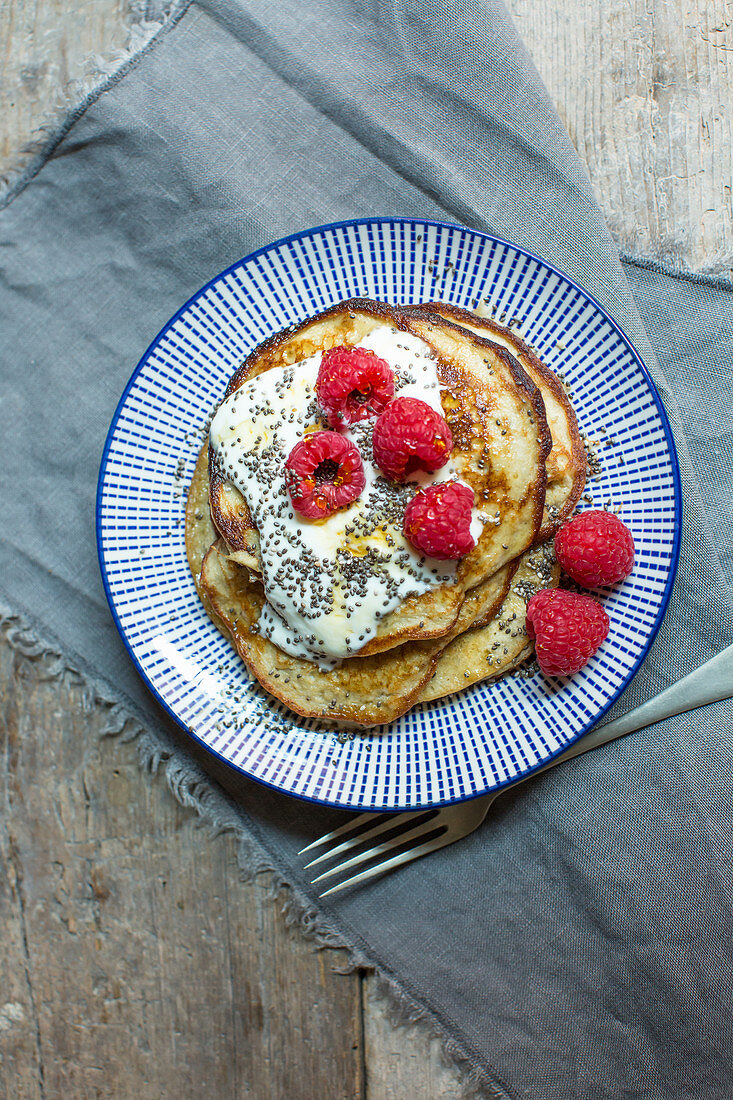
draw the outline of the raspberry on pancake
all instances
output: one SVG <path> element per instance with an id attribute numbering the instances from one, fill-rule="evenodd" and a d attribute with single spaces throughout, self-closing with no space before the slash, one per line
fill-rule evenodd
<path id="1" fill-rule="evenodd" d="M 316 391 L 319 405 L 326 414 L 332 427 L 337 428 L 353 424 L 360 420 L 379 415 L 394 396 L 394 375 L 388 363 L 370 350 L 361 347 L 349 348 L 344 345 L 324 351 L 317 378 Z"/>
<path id="2" fill-rule="evenodd" d="M 426 402 L 412 397 L 396 397 L 378 418 L 374 427 L 373 440 L 373 451 L 375 461 L 385 475 L 394 480 L 405 480 L 418 470 L 434 472 L 443 467 L 450 456 L 453 446 L 452 434 L 444 418 Z"/>

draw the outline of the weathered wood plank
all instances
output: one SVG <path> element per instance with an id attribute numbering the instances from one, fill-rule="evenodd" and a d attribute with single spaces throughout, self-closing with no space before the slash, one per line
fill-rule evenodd
<path id="1" fill-rule="evenodd" d="M 565 0 L 560 4 L 546 0 L 507 0 L 507 5 L 587 169 L 612 232 L 624 250 L 671 259 L 698 269 L 733 269 L 733 110 L 733 19 L 729 0 Z"/>
<path id="2" fill-rule="evenodd" d="M 126 47 L 129 40 L 130 6 L 127 0 L 1 0 L 0 5 L 0 171 L 0 176 L 18 164 L 21 149 L 38 136 L 38 128 L 51 120 L 62 97 L 91 70 L 93 56 L 104 54 L 111 58 L 115 51 Z"/>
<path id="3" fill-rule="evenodd" d="M 16 660 L 5 642 L 0 643 L 1 752 L 0 911 L 0 1093 L 12 1098 L 113 1095 L 117 1098 L 209 1096 L 277 1100 L 285 1096 L 357 1098 L 361 1077 L 359 977 L 332 974 L 331 966 L 345 962 L 339 952 L 320 952 L 291 929 L 268 896 L 268 881 L 241 882 L 232 837 L 211 838 L 171 796 L 161 779 L 142 778 L 134 746 L 100 738 L 101 715 L 83 713 L 80 690 L 40 681 L 31 664 Z"/>
<path id="4" fill-rule="evenodd" d="M 508 7 L 590 175 L 606 217 L 622 248 L 645 254 L 665 256 L 700 269 L 731 267 L 733 242 L 733 31 L 728 0 L 564 0 L 561 5 L 545 0 L 508 0 Z M 85 59 L 96 53 L 109 55 L 127 43 L 129 14 L 125 0 L 35 0 L 3 0 L 0 7 L 0 175 L 18 161 L 18 151 L 51 116 L 60 94 L 84 69 Z"/>
<path id="5" fill-rule="evenodd" d="M 36 1008 L 30 979 L 25 908 L 25 886 L 18 862 L 17 839 L 9 825 L 9 806 L 12 795 L 9 777 L 15 774 L 18 751 L 17 732 L 17 705 L 11 677 L 11 657 L 7 648 L 3 646 L 0 650 L 0 683 L 10 688 L 0 715 L 0 733 L 3 761 L 3 775 L 8 777 L 1 789 L 4 825 L 0 841 L 0 995 L 0 1092 L 6 1100 L 21 1097 L 25 1100 L 39 1096 L 41 1087 Z"/>
<path id="6" fill-rule="evenodd" d="M 333 978 L 324 958 L 278 923 L 264 886 L 239 883 L 231 839 L 210 840 L 173 801 L 160 783 L 140 778 L 133 748 L 97 741 L 93 717 L 83 717 L 78 699 L 8 671 L 13 656 L 0 645 L 4 818 L 0 852 L 0 1096 L 89 1095 L 108 1089 L 112 1072 L 116 1097 L 209 1094 L 258 1097 L 360 1095 L 356 979 Z M 733 50 L 727 0 L 562 0 L 506 0 L 589 173 L 607 218 L 623 248 L 671 256 L 699 268 L 722 264 L 733 246 L 731 104 Z M 126 45 L 128 12 L 124 0 L 1 0 L 0 16 L 0 173 L 17 162 L 18 151 L 48 117 L 68 81 L 80 77 L 83 58 Z M 461 1095 L 457 1075 L 441 1068 L 437 1051 L 418 1028 L 392 1029 L 372 978 L 363 979 L 368 1096 L 409 1099 Z M 33 792 L 41 768 L 53 774 Z M 335 1077 L 318 1077 L 336 1060 Z"/>
<path id="7" fill-rule="evenodd" d="M 433 1098 L 444 1100 L 458 1100 L 465 1095 L 462 1082 L 456 1070 L 443 1064 L 440 1041 L 428 1037 L 425 1031 L 417 1025 L 394 1027 L 390 1020 L 386 1002 L 379 992 L 374 977 L 367 977 L 364 991 L 364 1046 L 368 1100 L 427 1100 Z"/>

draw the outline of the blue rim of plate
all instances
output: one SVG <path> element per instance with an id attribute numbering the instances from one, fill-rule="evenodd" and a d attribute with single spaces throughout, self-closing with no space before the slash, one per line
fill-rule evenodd
<path id="1" fill-rule="evenodd" d="M 104 590 L 114 622 L 137 672 L 156 701 L 178 726 L 210 755 L 233 770 L 266 787 L 304 802 L 353 812 L 365 810 L 376 813 L 426 810 L 460 803 L 518 783 L 544 768 L 592 729 L 615 704 L 638 672 L 647 656 L 664 619 L 671 597 L 679 564 L 683 516 L 683 502 L 677 448 L 664 406 L 655 384 L 637 349 L 618 324 L 596 298 L 568 275 L 541 257 L 506 239 L 462 225 L 428 219 L 385 216 L 342 220 L 304 229 L 265 244 L 218 272 L 183 304 L 156 335 L 142 354 L 120 397 L 107 433 L 100 463 L 96 496 L 96 535 L 98 559 Z M 114 602 L 103 553 L 101 516 L 103 499 L 103 485 L 108 456 L 117 425 L 129 394 L 152 351 L 183 314 L 217 282 L 249 261 L 289 243 L 332 230 L 368 225 L 411 225 L 470 233 L 486 242 L 505 247 L 542 266 L 563 280 L 595 307 L 628 348 L 645 381 L 657 411 L 671 462 L 674 493 L 675 515 L 668 577 L 656 616 L 638 658 L 610 699 L 562 745 L 542 759 L 504 780 L 478 791 L 429 803 L 366 807 L 346 805 L 338 800 L 318 798 L 292 791 L 253 774 L 212 747 L 181 719 L 156 688 L 142 666 L 122 624 Z"/>

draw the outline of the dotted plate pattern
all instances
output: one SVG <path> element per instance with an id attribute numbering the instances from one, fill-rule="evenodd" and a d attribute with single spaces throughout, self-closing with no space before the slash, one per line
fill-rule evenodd
<path id="1" fill-rule="evenodd" d="M 102 575 L 115 622 L 144 681 L 173 718 L 213 753 L 251 777 L 292 795 L 349 809 L 392 810 L 433 806 L 473 797 L 509 783 L 544 765 L 595 724 L 636 673 L 659 627 L 669 598 L 679 553 L 681 495 L 674 441 L 659 397 L 633 346 L 595 300 L 552 266 L 508 243 L 459 226 L 401 219 L 372 219 L 330 225 L 302 232 L 257 251 L 217 276 L 181 308 L 144 353 L 120 401 L 106 441 L 98 485 L 97 536 Z M 611 620 L 610 636 L 582 672 L 566 680 L 513 677 L 469 689 L 442 702 L 417 706 L 396 722 L 361 733 L 342 733 L 293 714 L 262 691 L 201 608 L 187 564 L 184 540 L 184 499 L 209 415 L 221 399 L 230 376 L 250 350 L 268 336 L 343 299 L 362 296 L 397 304 L 440 299 L 468 308 L 485 301 L 499 318 L 520 320 L 520 333 L 567 382 L 582 430 L 601 443 L 601 475 L 587 485 L 595 507 L 610 504 L 632 530 L 638 553 L 630 579 L 601 595 Z"/>

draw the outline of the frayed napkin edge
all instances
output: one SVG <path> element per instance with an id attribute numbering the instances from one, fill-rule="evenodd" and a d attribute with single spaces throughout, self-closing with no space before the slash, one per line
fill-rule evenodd
<path id="1" fill-rule="evenodd" d="M 55 107 L 45 122 L 34 131 L 36 135 L 18 150 L 18 161 L 0 176 L 0 211 L 9 205 L 13 200 L 40 171 L 63 139 L 86 110 L 106 91 L 127 75 L 149 51 L 153 49 L 164 34 L 176 25 L 193 0 L 172 0 L 166 13 L 159 19 L 147 20 L 144 0 L 132 0 L 128 27 L 130 36 L 128 46 L 103 55 L 90 54 L 83 61 L 83 76 L 70 82 L 59 95 Z"/>
<path id="2" fill-rule="evenodd" d="M 132 702 L 121 701 L 105 680 L 63 654 L 61 646 L 32 622 L 31 617 L 0 600 L 0 631 L 10 647 L 24 659 L 31 662 L 42 680 L 70 684 L 82 691 L 82 708 L 87 712 L 100 708 L 104 714 L 101 736 L 136 744 L 141 770 L 151 775 L 162 775 L 170 792 L 183 807 L 195 810 L 209 831 L 211 840 L 228 833 L 235 835 L 238 866 L 244 882 L 264 873 L 270 876 L 269 901 L 280 904 L 287 926 L 296 928 L 319 949 L 338 949 L 347 955 L 346 965 L 332 967 L 335 973 L 346 975 L 362 969 L 371 972 L 386 1006 L 388 1019 L 393 1027 L 418 1026 L 427 1038 L 438 1041 L 443 1065 L 459 1072 L 465 1097 L 481 1100 L 514 1100 L 514 1095 L 492 1068 L 484 1065 L 468 1044 L 451 1033 L 451 1027 L 363 946 L 350 942 L 347 933 L 292 882 L 253 829 L 248 829 L 239 818 L 232 798 L 162 730 L 153 733 Z"/>
<path id="3" fill-rule="evenodd" d="M 37 136 L 20 149 L 17 163 L 0 176 L 0 212 L 12 201 L 38 173 L 76 122 L 98 98 L 126 76 L 148 52 L 154 48 L 163 36 L 177 24 L 194 0 L 172 0 L 160 19 L 147 19 L 145 0 L 131 0 L 129 15 L 130 40 L 127 48 L 115 50 L 110 55 L 89 55 L 85 60 L 85 72 L 82 77 L 71 82 L 59 97 L 55 110 L 44 124 L 37 129 Z M 630 241 L 625 241 L 611 232 L 622 262 L 655 271 L 666 275 L 723 290 L 733 291 L 733 249 L 720 250 L 705 260 L 704 264 L 697 270 L 690 267 L 680 253 L 679 249 L 660 240 L 652 245 L 648 253 L 635 253 Z"/>
<path id="4" fill-rule="evenodd" d="M 12 649 L 34 664 L 44 680 L 67 682 L 82 690 L 83 708 L 88 711 L 100 707 L 106 712 L 101 735 L 136 743 L 141 768 L 153 776 L 161 772 L 170 791 L 182 806 L 193 809 L 211 830 L 211 839 L 230 831 L 237 839 L 237 863 L 245 881 L 264 873 L 271 876 L 270 900 L 280 903 L 288 926 L 294 926 L 319 949 L 339 949 L 347 955 L 347 964 L 334 970 L 345 975 L 363 968 L 373 973 L 393 1027 L 416 1025 L 430 1038 L 439 1041 L 443 1064 L 459 1071 L 466 1096 L 496 1100 L 512 1100 L 512 1092 L 488 1069 L 482 1066 L 431 1008 L 424 1004 L 363 949 L 348 942 L 345 934 L 289 880 L 254 832 L 248 831 L 238 818 L 229 798 L 217 783 L 162 732 L 152 733 L 146 720 L 136 714 L 134 704 L 116 699 L 108 684 L 89 670 L 82 671 L 53 643 L 44 640 L 26 616 L 0 602 L 0 628 Z M 104 93 L 125 77 L 185 15 L 193 0 L 175 0 L 161 20 L 146 21 L 143 6 L 133 6 L 129 48 L 107 57 L 89 57 L 85 76 L 72 84 L 60 99 L 55 112 L 20 153 L 19 164 L 0 178 L 0 210 L 4 209 L 33 180 L 80 117 Z M 720 290 L 733 291 L 733 280 L 721 276 L 732 268 L 733 253 L 715 254 L 699 272 L 680 264 L 678 252 L 660 247 L 650 255 L 632 254 L 617 240 L 621 262 Z"/>

